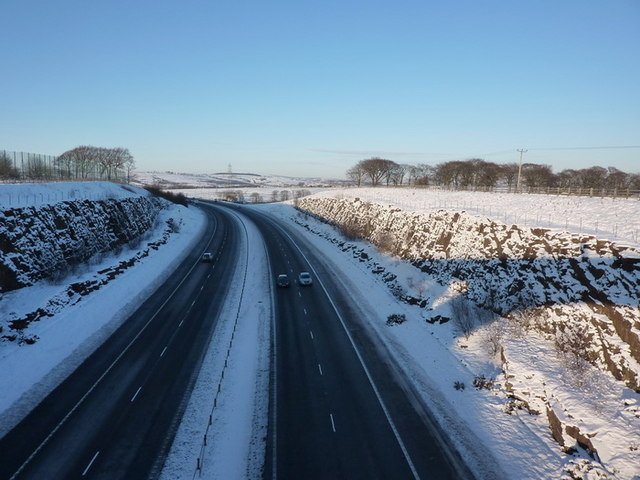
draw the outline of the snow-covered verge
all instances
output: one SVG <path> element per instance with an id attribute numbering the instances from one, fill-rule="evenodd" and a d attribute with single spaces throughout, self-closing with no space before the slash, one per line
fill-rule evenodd
<path id="1" fill-rule="evenodd" d="M 327 257 L 335 261 L 335 268 L 349 283 L 354 298 L 361 298 L 371 305 L 370 324 L 384 339 L 413 380 L 451 438 L 464 453 L 466 434 L 454 418 L 462 419 L 463 427 L 490 449 L 507 478 L 607 478 L 636 479 L 640 473 L 640 395 L 626 385 L 638 386 L 637 342 L 639 325 L 637 250 L 578 235 L 559 234 L 501 225 L 489 219 L 444 211 L 426 213 L 420 218 L 394 207 L 310 197 L 299 204 L 338 225 L 341 214 L 350 217 L 348 233 L 373 238 L 387 254 L 364 240 L 347 241 L 333 226 L 280 206 L 263 207 L 298 225 Z M 400 325 L 386 326 L 390 314 L 404 314 L 407 320 Z M 481 462 L 468 458 L 483 477 Z M 477 305 L 492 306 L 494 312 Z"/>
<path id="2" fill-rule="evenodd" d="M 95 255 L 87 262 L 78 264 L 65 275 L 53 279 L 36 281 L 32 285 L 3 293 L 0 299 L 0 325 L 3 337 L 0 343 L 0 435 L 4 434 L 31 410 L 48 393 L 65 378 L 113 332 L 171 273 L 200 236 L 206 221 L 201 211 L 162 202 L 165 207 L 158 211 L 151 227 L 135 241 L 126 244 L 116 250 Z M 67 187 L 61 184 L 21 186 L 37 198 L 54 188 L 64 192 Z M 90 198 L 98 198 L 104 204 L 104 192 L 121 186 L 105 186 L 99 181 L 94 190 L 88 185 L 82 186 Z M 40 207 L 47 212 L 54 206 L 45 202 Z M 83 210 L 87 202 L 84 198 L 75 205 Z M 32 210 L 32 220 L 38 217 L 40 209 Z M 127 203 L 132 198 L 131 192 L 121 200 Z M 0 198 L 7 186 L 0 186 Z M 101 219 L 97 217 L 92 220 L 97 226 Z M 49 247 L 45 244 L 40 244 L 41 250 Z M 134 193 L 141 198 L 147 194 Z M 128 220 L 135 223 L 135 217 Z M 66 197 L 63 204 L 68 205 Z"/>
<path id="3" fill-rule="evenodd" d="M 271 285 L 263 241 L 254 224 L 239 214 L 238 221 L 242 223 L 245 232 L 244 253 L 239 256 L 235 274 L 228 281 L 241 287 L 232 289 L 222 310 L 199 376 L 160 478 L 170 480 L 199 478 L 214 479 L 261 479 L 265 453 L 268 412 L 270 334 L 272 312 Z"/>

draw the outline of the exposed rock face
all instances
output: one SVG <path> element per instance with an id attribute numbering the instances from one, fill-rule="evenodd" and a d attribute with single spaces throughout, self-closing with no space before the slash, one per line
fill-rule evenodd
<path id="1" fill-rule="evenodd" d="M 405 211 L 367 202 L 326 198 L 304 198 L 299 200 L 299 208 L 341 228 L 350 235 L 367 239 L 379 247 L 407 260 L 445 284 L 457 279 L 465 283 L 467 296 L 476 303 L 503 315 L 534 310 L 541 320 L 534 326 L 552 337 L 567 337 L 576 336 L 587 338 L 582 355 L 590 362 L 608 372 L 640 393 L 640 251 L 586 235 L 551 232 L 545 229 L 532 229 L 509 226 L 459 212 L 441 210 L 426 214 Z"/>
<path id="2" fill-rule="evenodd" d="M 11 209 L 0 212 L 0 293 L 28 286 L 39 280 L 87 260 L 97 253 L 112 250 L 138 237 L 153 226 L 158 213 L 164 204 L 163 200 L 153 197 L 131 197 L 124 199 L 111 199 L 100 201 L 67 201 L 43 206 Z"/>

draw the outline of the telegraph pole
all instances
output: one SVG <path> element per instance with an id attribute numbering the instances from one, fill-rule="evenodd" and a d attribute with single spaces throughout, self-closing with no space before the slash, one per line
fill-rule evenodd
<path id="1" fill-rule="evenodd" d="M 517 149 L 517 150 L 520 154 L 520 158 L 518 174 L 517 181 L 516 192 L 520 192 L 521 191 L 520 187 L 521 183 L 521 174 L 522 166 L 523 154 L 529 150 L 525 149 Z"/>

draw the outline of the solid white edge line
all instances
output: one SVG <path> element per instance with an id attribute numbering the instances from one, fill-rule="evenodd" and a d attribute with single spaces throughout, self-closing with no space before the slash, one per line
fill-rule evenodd
<path id="1" fill-rule="evenodd" d="M 153 315 L 138 332 L 134 337 L 89 389 L 45 438 L 19 468 L 9 479 L 14 480 L 24 469 L 26 465 L 30 462 L 77 409 L 91 393 L 108 373 L 112 370 L 115 365 L 125 354 L 129 349 L 137 340 L 159 313 L 173 297 L 195 268 L 200 262 L 199 256 L 198 258 L 173 291 L 169 294 L 164 302 L 160 306 Z M 210 243 L 217 230 L 217 222 L 212 235 L 209 240 Z"/>
<path id="2" fill-rule="evenodd" d="M 313 272 L 336 314 L 351 344 L 362 367 L 374 392 L 381 407 L 408 464 L 413 475 L 416 480 L 420 480 L 420 477 L 413 463 L 396 427 L 384 402 L 363 359 L 361 354 L 356 345 L 346 325 L 333 300 L 329 294 L 320 278 L 309 260 L 295 241 L 284 228 L 278 225 L 280 229 L 290 240 L 308 264 L 310 268 Z"/>
<path id="3" fill-rule="evenodd" d="M 169 346 L 165 346 L 160 355 L 160 357 L 162 357 L 166 351 L 168 347 Z"/>
<path id="4" fill-rule="evenodd" d="M 98 456 L 100 452 L 101 451 L 97 451 L 85 469 L 82 474 L 83 477 L 86 476 L 86 475 Z"/>

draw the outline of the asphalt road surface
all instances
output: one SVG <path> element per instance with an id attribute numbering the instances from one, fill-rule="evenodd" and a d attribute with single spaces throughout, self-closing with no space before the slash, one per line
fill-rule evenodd
<path id="1" fill-rule="evenodd" d="M 265 239 L 274 285 L 277 274 L 287 273 L 292 281 L 290 287 L 275 290 L 269 429 L 264 479 L 431 479 L 472 478 L 456 453 L 447 449 L 442 434 L 431 422 L 428 411 L 390 358 L 381 342 L 369 332 L 353 305 L 360 300 L 348 298 L 341 280 L 303 240 L 273 219 L 249 209 L 239 209 L 254 221 Z M 0 479 L 140 479 L 157 477 L 171 444 L 228 291 L 244 236 L 233 215 L 218 206 L 204 208 L 210 218 L 208 229 L 192 253 L 158 291 L 71 375 L 19 424 L 0 440 Z M 295 280 L 301 271 L 310 271 L 315 283 L 301 287 Z M 207 250 L 215 254 L 213 263 L 202 263 L 199 256 Z"/>
<path id="2" fill-rule="evenodd" d="M 157 476 L 170 446 L 208 345 L 229 286 L 226 280 L 232 276 L 242 239 L 241 228 L 228 212 L 208 207 L 204 210 L 210 218 L 207 230 L 195 249 L 159 290 L 71 375 L 19 424 L 0 440 L 0 479 L 141 479 Z M 205 250 L 214 253 L 214 262 L 202 263 L 200 257 Z M 119 299 L 113 298 L 115 309 Z"/>
<path id="3" fill-rule="evenodd" d="M 339 279 L 302 238 L 267 216 L 248 209 L 242 210 L 256 222 L 266 242 L 274 285 L 277 274 L 286 273 L 292 281 L 289 287 L 277 289 L 275 298 L 274 355 L 272 359 L 270 415 L 264 478 L 269 479 L 430 479 L 473 478 L 457 454 L 447 449 L 442 435 L 431 421 L 428 412 L 394 365 L 384 347 L 363 326 L 352 304 L 360 300 L 348 298 Z M 295 281 L 300 271 L 310 271 L 315 281 L 312 286 L 302 286 Z"/>

